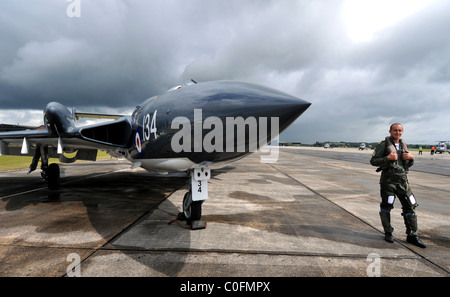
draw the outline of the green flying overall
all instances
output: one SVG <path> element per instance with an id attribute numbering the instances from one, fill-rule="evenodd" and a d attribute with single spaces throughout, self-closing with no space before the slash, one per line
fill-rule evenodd
<path id="1" fill-rule="evenodd" d="M 403 126 L 398 123 L 392 124 L 389 131 L 390 136 L 376 146 L 370 161 L 371 164 L 378 167 L 377 172 L 381 171 L 380 185 L 381 201 L 379 214 L 380 214 L 381 221 L 385 234 L 385 240 L 390 243 L 395 242 L 392 235 L 393 229 L 391 222 L 390 212 L 394 207 L 395 196 L 400 200 L 402 207 L 402 214 L 406 228 L 407 242 L 411 243 L 422 248 L 427 247 L 419 238 L 417 234 L 417 216 L 414 210 L 418 205 L 415 197 L 411 191 L 407 177 L 407 173 L 409 169 L 414 163 L 414 156 L 409 152 L 406 144 L 401 138 L 403 131 Z"/>

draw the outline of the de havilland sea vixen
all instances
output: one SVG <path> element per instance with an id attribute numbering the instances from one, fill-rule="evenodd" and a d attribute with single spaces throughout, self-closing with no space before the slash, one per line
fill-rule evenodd
<path id="1" fill-rule="evenodd" d="M 235 160 L 263 148 L 267 144 L 274 140 L 309 107 L 310 103 L 277 90 L 254 84 L 230 81 L 217 81 L 198 83 L 193 81 L 174 88 L 164 94 L 150 98 L 138 105 L 132 114 L 127 116 L 79 113 L 55 102 L 48 103 L 44 111 L 44 129 L 4 132 L 0 133 L 0 155 L 23 155 L 34 156 L 28 173 L 35 170 L 41 160 L 42 177 L 51 190 L 59 189 L 60 171 L 58 164 L 48 164 L 49 157 L 59 157 L 61 163 L 69 163 L 79 160 L 96 160 L 98 150 L 104 150 L 113 156 L 125 157 L 131 162 L 133 168 L 141 167 L 149 171 L 164 172 L 189 171 L 192 184 L 183 201 L 183 216 L 190 223 L 200 220 L 202 203 L 208 198 L 207 182 L 210 177 L 210 170 L 218 164 Z M 77 127 L 75 123 L 78 117 L 109 118 L 110 121 L 82 127 Z M 71 159 L 63 153 L 76 153 Z"/>

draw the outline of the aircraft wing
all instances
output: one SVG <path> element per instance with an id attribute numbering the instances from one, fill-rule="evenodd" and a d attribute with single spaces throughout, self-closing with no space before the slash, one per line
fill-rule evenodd
<path id="1" fill-rule="evenodd" d="M 47 129 L 40 130 L 24 130 L 20 131 L 0 132 L 0 155 L 25 155 L 32 156 L 34 155 L 33 148 L 42 145 L 51 145 L 55 144 L 56 148 L 58 138 L 52 137 Z"/>
<path id="2" fill-rule="evenodd" d="M 118 119 L 122 117 L 124 117 L 124 115 L 105 114 L 91 113 L 85 113 L 75 112 L 75 116 L 77 120 L 80 118 L 85 118 L 104 119 Z"/>
<path id="3" fill-rule="evenodd" d="M 96 161 L 97 150 L 105 150 L 111 152 L 118 148 L 123 148 L 127 146 L 130 139 L 131 131 L 131 126 L 129 117 L 121 117 L 117 115 L 104 115 L 103 118 L 116 119 L 112 121 L 81 127 L 76 127 L 74 123 L 74 115 L 64 106 L 58 103 L 50 103 L 44 112 L 45 129 L 0 132 L 0 155 L 9 155 L 36 156 L 45 153 L 48 157 L 59 158 L 62 163 L 70 163 L 76 160 L 85 160 Z M 81 116 L 90 117 L 103 117 L 99 114 L 80 114 Z M 77 152 L 76 156 L 69 159 L 63 153 L 73 153 Z"/>

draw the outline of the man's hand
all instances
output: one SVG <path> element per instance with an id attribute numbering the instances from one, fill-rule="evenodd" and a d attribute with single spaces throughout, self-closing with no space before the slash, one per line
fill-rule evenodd
<path id="1" fill-rule="evenodd" d="M 398 158 L 398 156 L 396 152 L 392 152 L 387 156 L 388 160 L 393 161 L 397 160 Z"/>
<path id="2" fill-rule="evenodd" d="M 411 153 L 407 151 L 408 152 L 403 153 L 402 155 L 402 159 L 405 160 L 413 160 L 415 158 Z"/>

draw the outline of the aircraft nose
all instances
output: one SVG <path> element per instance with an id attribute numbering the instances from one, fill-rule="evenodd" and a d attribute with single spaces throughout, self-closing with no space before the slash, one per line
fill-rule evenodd
<path id="1" fill-rule="evenodd" d="M 171 121 L 170 130 L 166 133 L 170 138 L 170 142 L 162 143 L 163 137 L 158 138 L 161 144 L 154 143 L 161 151 L 161 145 L 167 145 L 164 151 L 178 153 L 187 153 L 188 158 L 196 163 L 204 161 L 219 162 L 236 158 L 255 151 L 273 140 L 300 116 L 312 104 L 304 100 L 277 90 L 256 84 L 231 81 L 212 81 L 181 87 L 162 95 L 156 100 L 147 101 L 148 107 L 144 105 L 141 109 L 158 110 L 165 110 L 168 117 L 167 122 Z"/>
<path id="2" fill-rule="evenodd" d="M 237 82 L 220 81 L 212 83 L 209 86 L 208 92 L 203 93 L 202 101 L 204 102 L 203 109 L 203 113 L 204 117 L 211 116 L 216 116 L 219 109 L 223 118 L 235 118 L 242 117 L 247 119 L 251 117 L 258 120 L 262 119 L 266 119 L 267 123 L 267 135 L 272 135 L 272 138 L 281 133 L 301 115 L 312 104 L 304 100 L 278 90 L 256 84 Z M 272 127 L 272 122 L 278 123 Z M 271 132 L 274 131 L 275 135 Z"/>
<path id="3" fill-rule="evenodd" d="M 280 133 L 286 129 L 291 124 L 301 115 L 307 110 L 311 103 L 286 93 L 268 87 L 252 84 L 242 83 L 234 88 L 236 91 L 239 102 L 243 103 L 246 109 L 245 113 L 255 117 L 279 118 L 279 127 Z"/>
<path id="4" fill-rule="evenodd" d="M 299 117 L 308 109 L 311 103 L 304 100 L 287 94 L 283 94 L 283 95 L 279 97 L 269 98 L 269 104 L 270 108 L 267 112 L 271 118 L 279 118 L 279 127 L 280 133 L 282 132 Z"/>

